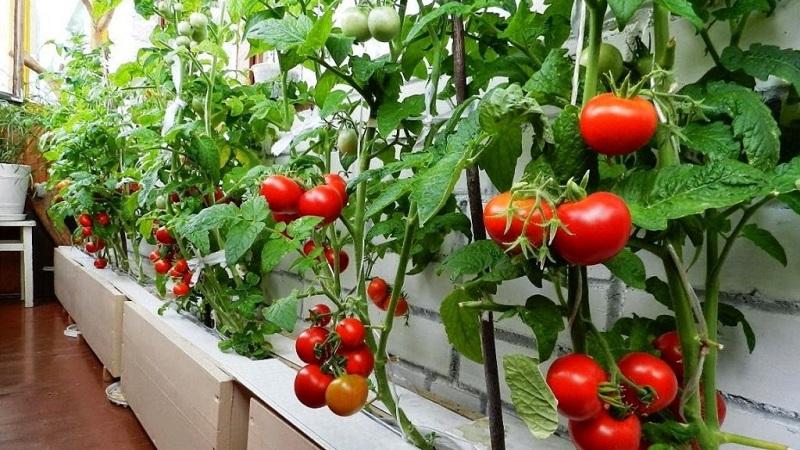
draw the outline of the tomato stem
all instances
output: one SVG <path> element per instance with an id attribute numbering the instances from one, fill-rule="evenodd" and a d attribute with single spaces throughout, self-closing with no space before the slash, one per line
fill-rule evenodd
<path id="1" fill-rule="evenodd" d="M 599 60 L 602 41 L 603 22 L 607 5 L 606 0 L 598 1 L 591 1 L 587 0 L 586 3 L 588 15 L 588 55 L 584 83 L 584 87 L 582 103 L 585 104 L 596 95 L 599 78 Z"/>
<path id="2" fill-rule="evenodd" d="M 768 450 L 791 450 L 791 448 L 785 445 L 772 442 L 731 433 L 719 432 L 717 434 L 718 438 L 721 443 L 728 443 L 744 445 L 746 446 Z"/>
<path id="3" fill-rule="evenodd" d="M 585 284 L 582 271 L 580 266 L 571 265 L 568 269 L 568 294 L 567 303 L 569 316 L 570 334 L 573 346 L 573 350 L 577 353 L 586 353 L 587 348 L 586 343 L 586 329 L 584 319 L 581 314 L 583 298 L 583 284 Z"/>

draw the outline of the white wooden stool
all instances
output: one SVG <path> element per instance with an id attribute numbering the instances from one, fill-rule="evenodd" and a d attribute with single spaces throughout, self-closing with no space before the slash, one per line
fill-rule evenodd
<path id="1" fill-rule="evenodd" d="M 0 240 L 0 251 L 8 251 L 21 252 L 20 265 L 20 269 L 22 293 L 22 297 L 25 307 L 32 307 L 34 294 L 33 291 L 33 259 L 32 236 L 32 228 L 36 226 L 36 221 L 32 220 L 27 220 L 23 221 L 0 221 L 0 227 L 16 227 L 21 229 L 21 240 Z"/>

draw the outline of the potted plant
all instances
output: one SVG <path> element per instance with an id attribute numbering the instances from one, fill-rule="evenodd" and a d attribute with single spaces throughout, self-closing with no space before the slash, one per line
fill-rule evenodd
<path id="1" fill-rule="evenodd" d="M 30 132 L 38 125 L 38 120 L 31 104 L 16 105 L 0 100 L 0 220 L 19 220 L 24 217 L 23 212 L 26 195 L 30 181 L 31 166 L 19 164 L 21 156 L 30 140 Z"/>

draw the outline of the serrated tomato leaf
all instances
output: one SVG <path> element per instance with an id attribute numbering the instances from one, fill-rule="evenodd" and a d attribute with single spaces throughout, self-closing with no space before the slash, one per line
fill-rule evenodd
<path id="1" fill-rule="evenodd" d="M 536 359 L 522 355 L 508 355 L 503 358 L 503 365 L 505 373 L 505 379 L 511 391 L 512 402 L 516 412 L 526 425 L 534 437 L 544 439 L 550 436 L 556 431 L 558 424 L 557 403 L 540 370 Z"/>

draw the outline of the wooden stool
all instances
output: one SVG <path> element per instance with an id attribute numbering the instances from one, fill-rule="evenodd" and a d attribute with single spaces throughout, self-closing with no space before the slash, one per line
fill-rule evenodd
<path id="1" fill-rule="evenodd" d="M 27 220 L 23 221 L 0 221 L 0 227 L 16 227 L 21 229 L 21 240 L 0 240 L 0 251 L 7 251 L 22 252 L 20 268 L 22 294 L 22 298 L 25 307 L 32 307 L 34 294 L 33 291 L 33 260 L 32 237 L 32 228 L 36 226 L 36 221 L 32 220 Z"/>

